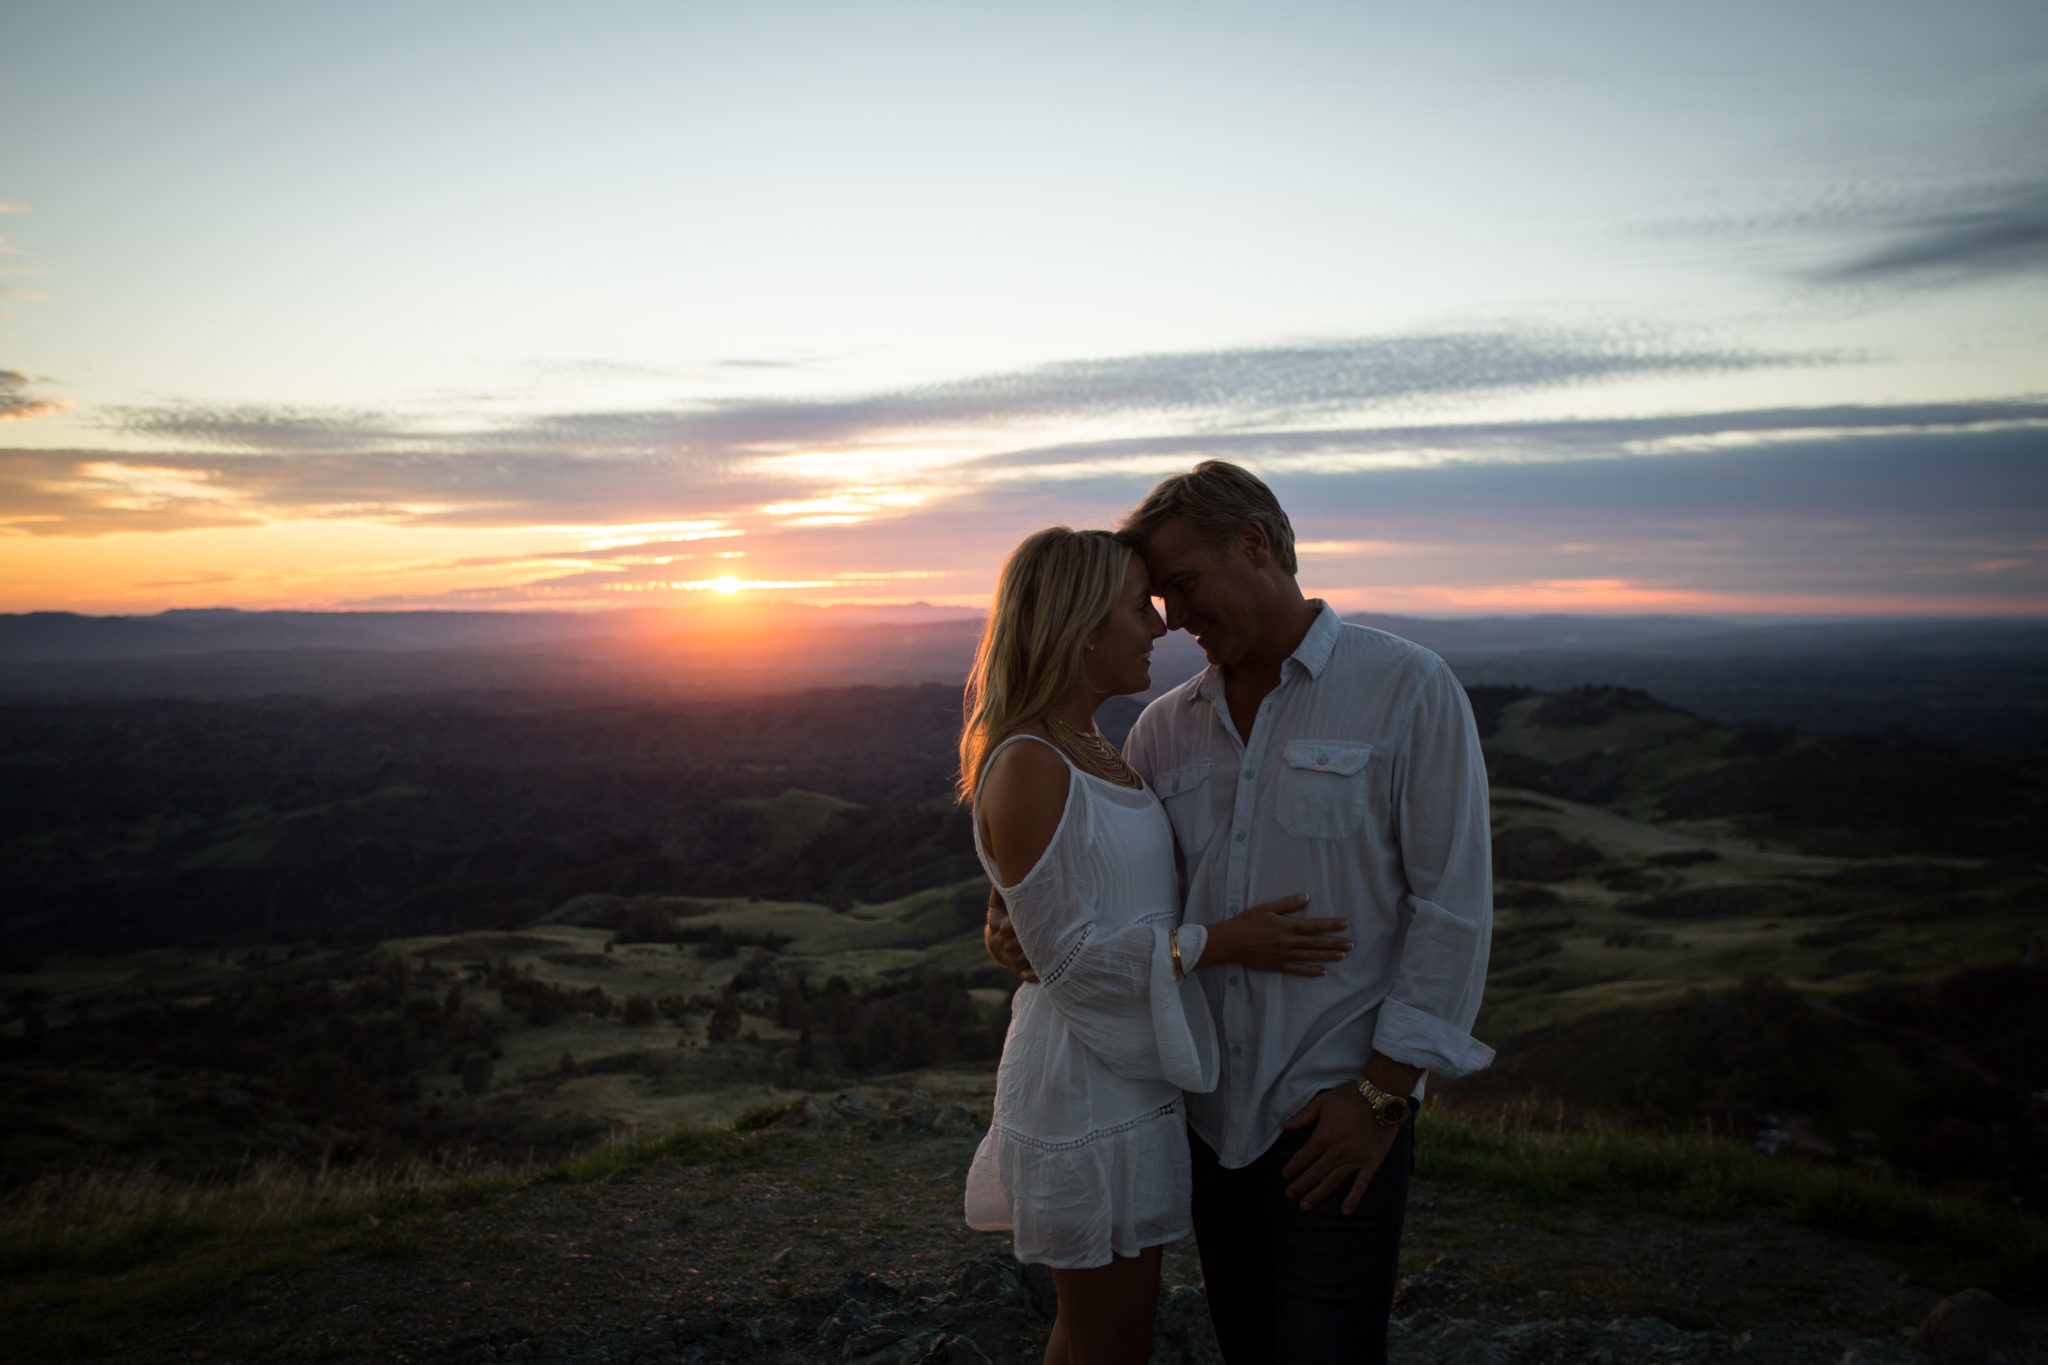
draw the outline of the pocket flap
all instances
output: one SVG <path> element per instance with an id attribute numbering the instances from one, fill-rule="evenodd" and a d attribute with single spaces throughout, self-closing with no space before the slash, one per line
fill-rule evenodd
<path id="1" fill-rule="evenodd" d="M 1194 790 L 1208 781 L 1213 765 L 1213 760 L 1202 760 L 1176 767 L 1158 775 L 1154 782 L 1154 791 L 1162 799 Z"/>
<path id="2" fill-rule="evenodd" d="M 1285 762 L 1292 768 L 1343 775 L 1356 774 L 1364 768 L 1372 752 L 1372 745 L 1333 741 L 1302 740 L 1287 742 L 1284 751 Z"/>

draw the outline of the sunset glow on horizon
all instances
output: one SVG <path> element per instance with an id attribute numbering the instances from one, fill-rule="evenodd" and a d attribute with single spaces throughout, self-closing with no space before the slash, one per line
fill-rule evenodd
<path id="1" fill-rule="evenodd" d="M 23 130 L 0 173 L 0 612 L 148 613 L 172 608 L 602 610 L 727 602 L 984 606 L 1009 547 L 1043 525 L 1111 526 L 1160 476 L 1215 456 L 1265 476 L 1296 521 L 1304 587 L 1350 612 L 2048 616 L 2048 11 L 2021 5 L 1744 7 L 1707 19 L 1596 5 L 1541 16 L 1504 4 L 1477 16 L 1300 3 L 966 13 L 796 5 L 768 16 L 627 5 L 567 26 L 535 6 L 248 12 L 230 5 L 53 7 L 13 15 L 0 118 Z"/>

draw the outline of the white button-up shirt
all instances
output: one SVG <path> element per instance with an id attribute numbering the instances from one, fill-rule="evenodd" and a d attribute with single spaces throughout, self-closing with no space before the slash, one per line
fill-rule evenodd
<path id="1" fill-rule="evenodd" d="M 1303 892 L 1311 898 L 1303 916 L 1345 918 L 1354 948 L 1317 979 L 1223 965 L 1197 974 L 1221 1036 L 1221 1080 L 1213 1093 L 1187 1095 L 1191 1125 L 1231 1168 L 1257 1159 L 1316 1092 L 1356 1079 L 1372 1052 L 1451 1078 L 1485 1068 L 1494 1054 L 1469 1033 L 1479 1008 L 1489 951 L 1492 901 L 1487 780 L 1466 693 L 1439 656 L 1396 636 L 1347 623 L 1323 606 L 1258 711 L 1247 743 L 1229 717 L 1221 669 L 1214 666 L 1148 705 L 1127 739 L 1126 756 L 1166 805 L 1188 871 L 1185 923 L 1209 925 L 1252 905 Z"/>

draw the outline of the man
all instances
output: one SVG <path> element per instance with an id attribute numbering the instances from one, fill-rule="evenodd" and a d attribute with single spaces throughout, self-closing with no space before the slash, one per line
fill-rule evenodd
<path id="1" fill-rule="evenodd" d="M 1132 729 L 1125 755 L 1166 805 L 1187 870 L 1186 922 L 1211 924 L 1258 902 L 1306 891 L 1311 915 L 1343 916 L 1356 947 L 1316 979 L 1227 968 L 1200 974 L 1224 1050 L 1216 1091 L 1187 1097 L 1194 1172 L 1194 1222 L 1213 1324 L 1230 1364 L 1383 1360 L 1413 1148 L 1413 1111 L 1427 1073 L 1454 1077 L 1484 1068 L 1493 1053 L 1470 1035 L 1483 985 L 1492 921 L 1487 787 L 1476 730 L 1465 693 L 1439 657 L 1395 636 L 1343 623 L 1327 605 L 1301 596 L 1291 525 L 1266 485 L 1239 467 L 1213 460 L 1160 483 L 1119 529 L 1141 552 L 1170 627 L 1191 630 L 1210 663 L 1204 672 L 1151 703 Z M 988 945 L 999 963 L 1028 972 L 999 904 L 991 906 Z"/>

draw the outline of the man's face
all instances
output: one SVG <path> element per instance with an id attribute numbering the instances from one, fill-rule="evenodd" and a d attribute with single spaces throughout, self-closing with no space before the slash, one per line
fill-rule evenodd
<path id="1" fill-rule="evenodd" d="M 1241 543 L 1214 544 L 1183 520 L 1171 519 L 1161 524 L 1144 542 L 1142 552 L 1154 593 L 1162 597 L 1167 628 L 1185 629 L 1195 636 L 1210 663 L 1225 666 L 1237 662 L 1260 635 L 1260 575 Z"/>

